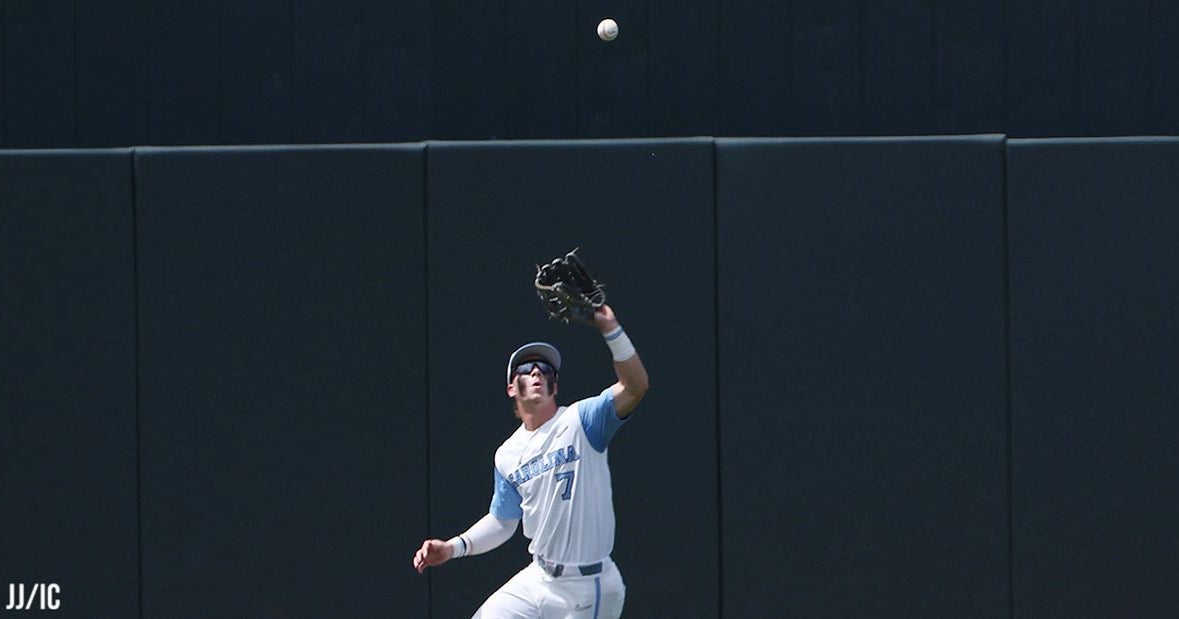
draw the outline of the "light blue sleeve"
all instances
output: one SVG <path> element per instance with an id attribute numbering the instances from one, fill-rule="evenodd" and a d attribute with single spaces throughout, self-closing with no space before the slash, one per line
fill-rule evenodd
<path id="1" fill-rule="evenodd" d="M 490 514 L 501 520 L 521 519 L 523 515 L 522 508 L 522 499 L 515 487 L 502 476 L 498 470 L 493 467 L 494 475 L 494 492 L 489 510 Z"/>
<path id="2" fill-rule="evenodd" d="M 591 446 L 598 452 L 604 452 L 617 430 L 625 423 L 626 419 L 619 419 L 615 406 L 612 388 L 608 387 L 598 396 L 583 400 L 578 403 L 579 414 L 581 422 Z"/>

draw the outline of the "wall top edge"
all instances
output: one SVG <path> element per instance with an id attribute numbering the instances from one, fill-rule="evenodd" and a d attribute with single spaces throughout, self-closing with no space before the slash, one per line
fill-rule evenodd
<path id="1" fill-rule="evenodd" d="M 132 148 L 124 147 L 117 148 L 93 148 L 71 149 L 60 148 L 44 149 L 0 149 L 0 157 L 57 157 L 70 156 L 113 155 L 125 156 L 132 152 Z"/>
<path id="2" fill-rule="evenodd" d="M 616 145 L 634 146 L 643 145 L 704 144 L 715 142 L 716 138 L 709 136 L 689 136 L 687 137 L 670 137 L 652 138 L 648 137 L 630 138 L 581 138 L 559 139 L 522 139 L 500 140 L 430 140 L 426 142 L 428 147 L 460 147 L 465 149 L 475 147 L 501 148 L 506 147 L 530 148 L 537 147 L 568 146 L 591 146 L 596 147 Z"/>
<path id="3" fill-rule="evenodd" d="M 806 143 L 879 143 L 916 142 L 943 141 L 978 141 L 991 142 L 1007 140 L 1007 136 L 1003 134 L 930 134 L 927 135 L 867 136 L 841 136 L 827 137 L 817 136 L 795 137 L 734 137 L 718 138 L 717 142 L 721 144 L 747 143 L 762 144 L 791 143 L 793 144 Z"/>
<path id="4" fill-rule="evenodd" d="M 424 149 L 425 144 L 421 142 L 412 142 L 408 143 L 349 143 L 327 144 L 278 144 L 256 145 L 200 145 L 156 146 L 137 146 L 127 150 L 145 154 L 191 152 L 209 153 L 232 152 L 238 153 L 245 152 L 304 152 L 317 151 L 322 152 L 390 150 L 401 151 L 414 151 Z"/>
<path id="5" fill-rule="evenodd" d="M 1174 144 L 1179 143 L 1179 136 L 1153 135 L 1142 135 L 1140 136 L 1077 137 L 1029 138 L 1013 138 L 1008 140 L 1013 146 L 1058 145 L 1067 145 L 1090 144 L 1097 145 L 1104 144 L 1108 145 L 1115 144 Z"/>

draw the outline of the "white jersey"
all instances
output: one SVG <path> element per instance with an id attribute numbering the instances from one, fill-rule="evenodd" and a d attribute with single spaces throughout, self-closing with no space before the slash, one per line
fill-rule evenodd
<path id="1" fill-rule="evenodd" d="M 522 519 L 524 535 L 531 539 L 528 551 L 548 561 L 565 564 L 589 564 L 607 559 L 612 551 L 615 527 L 610 469 L 607 460 L 607 444 L 625 420 L 618 418 L 611 389 L 607 388 L 601 394 L 558 409 L 554 417 L 532 432 L 522 425 L 497 449 L 495 456 L 495 486 L 490 513 L 500 519 Z"/>

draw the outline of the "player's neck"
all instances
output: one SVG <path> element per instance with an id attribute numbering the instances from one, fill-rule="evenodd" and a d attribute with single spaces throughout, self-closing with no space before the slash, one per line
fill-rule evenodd
<path id="1" fill-rule="evenodd" d="M 551 400 L 547 402 L 533 406 L 522 404 L 518 405 L 517 411 L 525 427 L 529 431 L 533 431 L 540 427 L 545 423 L 554 417 L 558 408 L 555 401 Z"/>

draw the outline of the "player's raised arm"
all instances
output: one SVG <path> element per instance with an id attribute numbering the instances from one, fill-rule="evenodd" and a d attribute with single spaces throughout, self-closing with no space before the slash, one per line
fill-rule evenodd
<path id="1" fill-rule="evenodd" d="M 637 406 L 647 391 L 649 384 L 647 372 L 634 346 L 620 324 L 609 305 L 602 305 L 593 315 L 594 324 L 602 334 L 613 356 L 615 371 L 619 381 L 612 386 L 615 407 L 620 418 L 626 418 Z"/>

